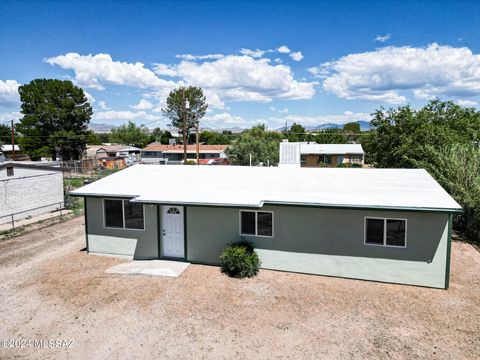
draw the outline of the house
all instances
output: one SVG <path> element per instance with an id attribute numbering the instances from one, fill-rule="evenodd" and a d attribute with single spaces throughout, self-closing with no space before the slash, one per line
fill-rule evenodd
<path id="1" fill-rule="evenodd" d="M 40 163 L 37 164 L 29 163 L 5 162 L 0 165 L 0 224 L 12 221 L 12 213 L 15 220 L 46 213 L 63 208 L 64 204 L 63 173 L 63 169 L 59 167 L 55 167 Z"/>
<path id="2" fill-rule="evenodd" d="M 177 163 L 183 162 L 184 152 L 183 145 L 165 145 L 157 143 L 152 143 L 141 150 L 141 162 L 144 163 L 157 164 L 162 163 L 162 164 L 170 162 Z M 199 159 L 226 159 L 225 149 L 229 145 L 211 145 L 199 144 Z M 196 159 L 196 144 L 191 145 L 187 145 L 187 158 L 194 160 Z"/>
<path id="3" fill-rule="evenodd" d="M 90 253 L 120 255 L 141 259 L 173 258 L 189 262 L 218 265 L 221 252 L 230 243 L 241 239 L 253 242 L 264 268 L 278 270 L 443 288 L 447 288 L 449 279 L 452 214 L 461 211 L 460 207 L 424 169 L 373 169 L 213 166 L 181 166 L 135 165 L 78 189 L 70 194 L 85 197 L 86 246 Z"/>
<path id="4" fill-rule="evenodd" d="M 341 166 L 348 164 L 354 167 L 362 167 L 364 162 L 364 152 L 361 144 L 320 144 L 309 142 L 289 142 L 285 139 L 280 145 L 279 166 L 324 167 L 330 167 Z"/>
<path id="5" fill-rule="evenodd" d="M 98 159 L 97 160 L 97 165 L 104 168 L 105 169 L 117 170 L 124 169 L 127 165 L 124 157 L 114 156 L 109 156 L 105 157 L 102 157 Z"/>
<path id="6" fill-rule="evenodd" d="M 0 153 L 4 153 L 3 154 L 6 159 L 19 161 L 30 160 L 28 156 L 21 152 L 21 151 L 18 145 L 4 144 L 0 146 Z M 15 151 L 12 151 L 12 147 L 13 149 Z"/>
<path id="7" fill-rule="evenodd" d="M 127 158 L 130 157 L 139 157 L 141 149 L 136 147 L 125 145 L 87 145 L 87 147 L 84 154 L 84 158 L 97 160 L 101 158 L 110 157 L 123 157 Z"/>

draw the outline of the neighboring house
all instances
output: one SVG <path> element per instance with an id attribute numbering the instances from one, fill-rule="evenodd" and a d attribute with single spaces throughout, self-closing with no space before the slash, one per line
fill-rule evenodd
<path id="1" fill-rule="evenodd" d="M 18 145 L 13 145 L 13 150 L 15 151 L 12 151 L 12 145 L 10 144 L 2 144 L 0 148 L 0 152 L 1 154 L 2 152 L 6 159 L 19 161 L 30 160 L 28 156 L 22 153 Z"/>
<path id="2" fill-rule="evenodd" d="M 13 214 L 15 220 L 53 211 L 64 207 L 63 172 L 61 168 L 49 166 L 40 163 L 39 165 L 7 162 L 0 165 L 0 224 L 8 222 L 12 220 L 10 215 Z"/>
<path id="3" fill-rule="evenodd" d="M 84 157 L 88 159 L 92 159 L 96 160 L 107 157 L 139 157 L 141 149 L 136 147 L 125 145 L 87 145 L 85 152 Z"/>
<path id="4" fill-rule="evenodd" d="M 449 277 L 452 215 L 462 209 L 424 169 L 381 169 L 249 167 L 229 166 L 170 166 L 136 165 L 75 190 L 70 194 L 85 197 L 86 234 L 87 250 L 91 253 L 131 256 L 135 259 L 174 258 L 195 263 L 218 264 L 221 252 L 230 242 L 243 240 L 252 241 L 261 260 L 263 268 L 279 270 L 444 288 L 448 287 Z"/>
<path id="5" fill-rule="evenodd" d="M 184 151 L 183 145 L 165 145 L 157 143 L 152 143 L 145 147 L 141 152 L 141 162 L 144 163 L 157 163 L 155 164 L 172 162 L 177 163 L 183 161 Z M 225 149 L 229 145 L 211 145 L 199 144 L 199 159 L 226 159 Z M 187 159 L 196 160 L 196 144 L 187 145 Z"/>
<path id="6" fill-rule="evenodd" d="M 107 169 L 115 170 L 124 169 L 127 165 L 124 157 L 112 156 L 108 156 L 106 157 L 102 157 L 98 159 L 97 160 L 97 165 Z"/>
<path id="7" fill-rule="evenodd" d="M 353 166 L 362 167 L 364 162 L 364 152 L 361 144 L 319 144 L 311 142 L 288 142 L 287 139 L 280 143 L 279 166 L 324 167 L 331 167 L 340 166 L 346 164 L 350 164 Z"/>

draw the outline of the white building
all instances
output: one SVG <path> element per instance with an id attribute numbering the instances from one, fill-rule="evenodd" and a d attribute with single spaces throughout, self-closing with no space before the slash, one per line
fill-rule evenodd
<path id="1" fill-rule="evenodd" d="M 0 164 L 0 224 L 10 222 L 12 213 L 16 220 L 57 210 L 64 206 L 63 173 L 61 168 L 42 165 L 25 164 L 10 162 Z"/>
<path id="2" fill-rule="evenodd" d="M 310 167 L 332 167 L 341 166 L 347 164 L 354 166 L 362 167 L 364 163 L 364 152 L 361 144 L 319 144 L 311 142 L 289 142 L 285 139 L 280 145 L 279 162 L 279 166 Z"/>

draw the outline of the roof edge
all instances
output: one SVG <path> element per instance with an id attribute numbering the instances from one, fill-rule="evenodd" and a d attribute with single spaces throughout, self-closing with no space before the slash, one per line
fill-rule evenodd
<path id="1" fill-rule="evenodd" d="M 266 201 L 262 201 L 257 204 L 236 204 L 214 203 L 196 202 L 174 201 L 166 201 L 146 200 L 136 199 L 139 195 L 135 196 L 129 195 L 107 194 L 103 195 L 83 193 L 76 193 L 70 192 L 69 194 L 73 196 L 84 197 L 109 198 L 127 198 L 132 199 L 129 201 L 146 204 L 169 205 L 195 206 L 214 207 L 243 208 L 261 208 L 265 205 L 286 206 L 294 206 L 318 208 L 356 210 L 369 210 L 376 211 L 380 210 L 387 211 L 397 211 L 420 212 L 455 214 L 463 213 L 463 208 L 439 208 L 417 207 L 388 206 L 362 205 L 336 204 L 314 203 L 290 202 Z"/>

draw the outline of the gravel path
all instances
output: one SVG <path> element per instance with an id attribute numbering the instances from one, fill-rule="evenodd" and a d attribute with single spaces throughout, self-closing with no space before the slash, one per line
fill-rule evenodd
<path id="1" fill-rule="evenodd" d="M 75 219 L 9 240 L 0 242 L 0 340 L 19 340 L 16 344 L 24 348 L 0 348 L 0 358 L 114 359 L 118 358 L 197 359 L 312 359 L 316 358 L 335 359 L 480 359 L 480 253 L 468 244 L 455 242 L 453 248 L 451 287 L 448 291 L 406 286 L 262 270 L 255 279 L 235 280 L 222 275 L 217 267 L 192 265 L 178 278 L 111 275 L 104 270 L 125 260 L 89 255 L 84 252 L 84 232 L 83 217 Z M 58 343 L 44 342 L 59 339 Z"/>

